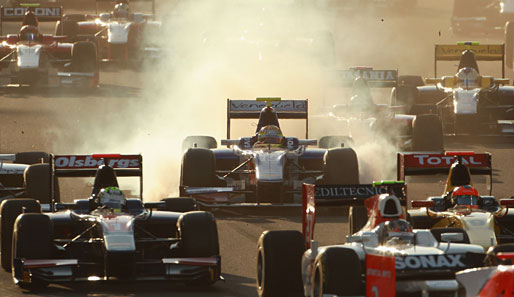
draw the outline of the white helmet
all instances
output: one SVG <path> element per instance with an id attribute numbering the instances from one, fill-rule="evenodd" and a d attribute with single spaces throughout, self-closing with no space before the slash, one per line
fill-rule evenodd
<path id="1" fill-rule="evenodd" d="M 119 188 L 115 187 L 106 187 L 108 188 L 101 189 L 98 195 L 99 200 L 101 205 L 105 206 L 112 209 L 121 209 L 126 204 L 126 200 L 124 195 L 123 193 Z"/>

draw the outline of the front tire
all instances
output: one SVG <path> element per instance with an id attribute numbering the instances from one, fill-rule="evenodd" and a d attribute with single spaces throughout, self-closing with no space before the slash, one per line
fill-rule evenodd
<path id="1" fill-rule="evenodd" d="M 413 124 L 413 129 L 412 142 L 414 151 L 443 151 L 444 149 L 443 130 L 441 121 L 439 116 L 431 114 L 427 114 L 425 115 L 419 115 L 414 119 Z"/>
<path id="2" fill-rule="evenodd" d="M 366 207 L 362 206 L 351 206 L 349 209 L 349 235 L 355 234 L 356 233 L 360 231 L 366 224 L 368 220 L 368 212 Z"/>
<path id="3" fill-rule="evenodd" d="M 335 148 L 327 150 L 324 156 L 324 160 L 323 177 L 319 183 L 327 185 L 348 184 L 360 184 L 358 161 L 357 156 L 354 150 L 350 148 Z"/>
<path id="4" fill-rule="evenodd" d="M 259 297 L 290 296 L 303 296 L 303 287 L 301 271 L 301 266 L 302 256 L 305 250 L 304 240 L 302 234 L 297 231 L 264 231 L 260 237 L 258 243 L 257 266 L 257 289 Z"/>

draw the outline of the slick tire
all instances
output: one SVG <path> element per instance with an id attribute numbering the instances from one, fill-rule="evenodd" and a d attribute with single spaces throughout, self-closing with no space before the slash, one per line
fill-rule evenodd
<path id="1" fill-rule="evenodd" d="M 64 20 L 68 20 L 77 22 L 86 21 L 86 15 L 82 14 L 64 14 L 63 17 Z"/>
<path id="2" fill-rule="evenodd" d="M 182 257 L 191 257 L 195 258 L 202 257 L 210 257 L 219 256 L 219 242 L 217 228 L 215 218 L 210 212 L 198 211 L 184 213 L 180 216 L 177 222 L 177 228 L 179 233 L 181 253 Z M 218 280 L 221 271 L 221 267 L 217 267 L 216 271 L 209 277 L 202 278 L 185 283 L 189 286 L 207 286 L 211 285 Z"/>
<path id="3" fill-rule="evenodd" d="M 200 148 L 211 149 L 217 148 L 217 142 L 215 138 L 210 136 L 187 136 L 182 143 L 182 151 L 186 151 L 187 149 L 196 147 Z"/>
<path id="4" fill-rule="evenodd" d="M 420 86 L 424 86 L 425 84 L 423 79 L 422 76 L 412 75 L 403 75 L 398 77 L 398 83 L 401 85 L 406 85 L 418 87 Z M 414 2 L 414 0 L 408 0 L 408 2 Z"/>
<path id="5" fill-rule="evenodd" d="M 324 294 L 342 296 L 360 296 L 364 295 L 364 289 L 362 283 L 361 268 L 361 264 L 357 254 L 351 249 L 336 247 L 331 247 L 326 249 L 323 253 L 319 254 L 314 263 L 314 270 L 311 283 L 311 297 L 322 297 Z"/>
<path id="6" fill-rule="evenodd" d="M 348 148 L 353 147 L 354 143 L 352 138 L 349 136 L 333 135 L 329 135 L 331 136 L 324 136 L 319 139 L 318 146 L 320 148 L 326 149 L 337 148 L 342 148 L 340 147 Z"/>
<path id="7" fill-rule="evenodd" d="M 181 186 L 198 187 L 209 187 L 215 185 L 215 174 L 216 162 L 214 154 L 211 150 L 203 148 L 190 148 L 183 154 L 181 173 Z"/>
<path id="8" fill-rule="evenodd" d="M 427 114 L 425 115 L 419 115 L 414 119 L 413 124 L 412 136 L 413 150 L 416 151 L 443 151 L 444 149 L 443 130 L 441 121 L 438 115 Z"/>
<path id="9" fill-rule="evenodd" d="M 257 266 L 257 289 L 259 297 L 290 296 L 303 296 L 303 285 L 301 271 L 301 266 L 302 256 L 305 250 L 304 240 L 302 234 L 297 231 L 291 231 L 267 231 L 263 232 L 258 241 Z"/>
<path id="10" fill-rule="evenodd" d="M 334 148 L 326 151 L 324 157 L 323 177 L 321 180 L 321 184 L 329 185 L 344 184 L 359 184 L 359 171 L 357 155 L 352 148 Z"/>
<path id="11" fill-rule="evenodd" d="M 11 270 L 11 258 L 13 230 L 16 218 L 24 211 L 27 213 L 40 213 L 41 209 L 40 205 L 35 199 L 6 199 L 0 205 L 0 215 L 1 217 L 0 222 L 1 240 L 0 244 L 1 248 L 1 264 L 3 269 L 9 273 Z"/>
<path id="12" fill-rule="evenodd" d="M 14 263 L 14 259 L 18 258 L 33 259 L 49 259 L 53 258 L 53 225 L 51 220 L 47 215 L 35 213 L 25 213 L 18 216 L 14 224 L 13 239 L 13 250 L 11 263 Z M 18 283 L 19 286 L 24 289 L 33 290 L 38 289 L 47 285 L 44 281 L 33 279 L 31 283 Z"/>
<path id="13" fill-rule="evenodd" d="M 45 163 L 49 163 L 49 158 L 50 160 L 49 154 L 45 152 L 20 152 L 15 154 L 15 158 L 14 163 L 31 165 L 32 164 Z"/>
<path id="14" fill-rule="evenodd" d="M 180 198 L 165 198 L 160 201 L 165 201 L 165 206 L 164 210 L 166 211 L 175 212 L 186 212 L 199 210 L 195 199 L 193 198 L 182 198 L 178 197 Z"/>
<path id="15" fill-rule="evenodd" d="M 391 106 L 407 106 L 409 110 L 413 105 L 415 105 L 418 100 L 419 95 L 419 91 L 415 85 L 398 85 L 392 89 L 391 94 Z"/>
<path id="16" fill-rule="evenodd" d="M 436 228 L 430 230 L 433 236 L 435 237 L 438 242 L 442 242 L 441 239 L 441 235 L 444 233 L 462 233 L 463 235 L 463 240 L 458 242 L 451 242 L 453 243 L 457 243 L 470 244 L 470 240 L 468 235 L 466 231 L 464 229 L 460 228 Z"/>
<path id="17" fill-rule="evenodd" d="M 79 41 L 74 43 L 72 48 L 71 65 L 72 70 L 78 72 L 89 72 L 98 73 L 98 66 L 97 51 L 95 43 L 88 41 Z"/>
<path id="18" fill-rule="evenodd" d="M 507 22 L 505 28 L 505 61 L 506 65 L 509 69 L 513 69 L 514 67 L 514 22 Z"/>
<path id="19" fill-rule="evenodd" d="M 363 206 L 351 206 L 349 209 L 349 235 L 355 234 L 356 233 L 362 229 L 366 224 L 368 220 L 368 215 L 367 208 Z"/>
<path id="20" fill-rule="evenodd" d="M 25 169 L 24 174 L 25 191 L 28 197 L 38 200 L 42 204 L 48 204 L 52 203 L 51 187 L 50 183 L 51 175 L 50 169 L 50 165 L 45 163 L 41 164 L 35 164 L 31 165 Z M 54 194 L 55 202 L 60 202 L 59 187 L 58 181 L 56 177 L 54 177 Z"/>
<path id="21" fill-rule="evenodd" d="M 55 28 L 54 35 L 57 36 L 67 36 L 69 40 L 73 40 L 78 33 L 79 31 L 79 27 L 77 21 L 70 19 L 64 19 L 57 22 Z"/>

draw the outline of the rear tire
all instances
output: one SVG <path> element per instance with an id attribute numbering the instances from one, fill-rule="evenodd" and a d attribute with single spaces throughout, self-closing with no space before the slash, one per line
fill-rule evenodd
<path id="1" fill-rule="evenodd" d="M 11 270 L 11 261 L 12 241 L 14 225 L 16 219 L 22 212 L 24 207 L 26 213 L 40 213 L 41 209 L 40 205 L 35 199 L 7 199 L 2 202 L 0 206 L 0 211 L 1 221 L 0 219 L 1 241 L 0 243 L 1 247 L 1 264 L 3 269 L 9 273 Z"/>
<path id="2" fill-rule="evenodd" d="M 419 96 L 419 91 L 415 85 L 398 85 L 392 89 L 391 96 L 391 106 L 407 106 L 407 113 L 409 113 L 411 107 L 416 104 L 417 100 Z"/>
<path id="3" fill-rule="evenodd" d="M 440 118 L 436 115 L 426 114 L 428 115 L 419 115 L 414 119 L 413 124 L 413 133 L 412 137 L 413 149 L 415 151 L 443 151 L 444 149 L 443 131 L 442 124 Z"/>
<path id="4" fill-rule="evenodd" d="M 182 143 L 182 151 L 186 151 L 187 149 L 196 147 L 201 148 L 212 149 L 217 148 L 217 143 L 215 138 L 210 136 L 187 136 Z"/>
<path id="5" fill-rule="evenodd" d="M 25 169 L 24 174 L 24 180 L 26 192 L 27 196 L 34 199 L 38 200 L 42 204 L 48 204 L 52 203 L 52 199 L 50 185 L 51 172 L 50 171 L 50 165 L 44 163 L 42 164 L 34 164 Z M 56 177 L 54 177 L 54 184 L 55 202 L 60 202 L 59 190 L 58 181 Z"/>
<path id="6" fill-rule="evenodd" d="M 198 210 L 197 204 L 195 199 L 193 198 L 182 198 L 178 197 L 180 198 L 165 198 L 160 201 L 165 201 L 165 211 L 176 212 L 185 212 L 194 211 Z"/>
<path id="7" fill-rule="evenodd" d="M 290 296 L 303 296 L 303 285 L 301 271 L 301 263 L 303 254 L 305 250 L 304 240 L 302 234 L 297 231 L 264 231 L 260 237 L 258 243 L 257 266 L 257 289 L 259 297 Z"/>
<path id="8" fill-rule="evenodd" d="M 181 186 L 196 187 L 210 187 L 214 186 L 216 177 L 215 174 L 216 162 L 214 154 L 211 150 L 203 148 L 190 148 L 183 154 L 181 173 Z"/>
<path id="9" fill-rule="evenodd" d="M 422 76 L 412 75 L 400 75 L 398 79 L 398 83 L 402 85 L 408 85 L 417 87 L 420 86 L 424 86 L 425 84 L 423 79 Z M 416 1 L 414 0 L 408 0 L 409 3 L 412 2 Z"/>
<path id="10" fill-rule="evenodd" d="M 80 41 L 74 43 L 72 48 L 71 65 L 72 70 L 77 72 L 91 73 L 89 72 L 98 73 L 98 68 L 97 51 L 95 43 L 87 41 Z"/>
<path id="11" fill-rule="evenodd" d="M 50 160 L 49 154 L 45 152 L 20 152 L 15 154 L 15 159 L 14 163 L 31 165 L 32 164 L 45 163 L 49 163 L 49 158 Z"/>
<path id="12" fill-rule="evenodd" d="M 64 19 L 62 20 L 57 22 L 55 27 L 54 34 L 56 36 L 67 36 L 68 40 L 72 40 L 75 38 L 79 31 L 79 26 L 77 22 L 78 21 L 72 20 Z"/>
<path id="13" fill-rule="evenodd" d="M 340 147 L 348 148 L 353 147 L 354 144 L 352 138 L 349 136 L 334 135 L 330 135 L 328 136 L 324 136 L 319 139 L 318 146 L 320 148 L 326 149 L 335 148 L 342 148 Z"/>
<path id="14" fill-rule="evenodd" d="M 362 206 L 351 206 L 349 209 L 349 235 L 355 234 L 356 233 L 362 229 L 366 224 L 368 220 L 368 212 L 366 207 Z"/>
<path id="15" fill-rule="evenodd" d="M 336 247 L 327 248 L 327 249 L 317 257 L 314 264 L 315 268 L 312 278 L 311 285 L 311 297 L 321 297 L 325 294 L 341 296 L 362 296 L 364 292 L 362 283 L 361 264 L 357 254 L 351 249 Z"/>
<path id="16" fill-rule="evenodd" d="M 181 253 L 182 257 L 212 257 L 219 256 L 219 244 L 217 228 L 215 218 L 210 212 L 198 211 L 184 213 L 180 216 L 177 222 L 177 226 L 180 240 Z M 220 276 L 221 267 L 217 267 L 217 270 L 212 274 L 212 278 L 203 278 L 185 284 L 195 286 L 209 286 L 216 282 Z"/>
<path id="17" fill-rule="evenodd" d="M 13 250 L 11 263 L 15 258 L 36 259 L 51 259 L 53 256 L 53 225 L 51 220 L 47 215 L 32 213 L 26 213 L 19 215 L 15 222 L 13 234 Z M 32 279 L 32 283 L 18 283 L 19 286 L 24 289 L 33 290 L 45 287 L 47 283 L 37 279 Z"/>
<path id="18" fill-rule="evenodd" d="M 324 174 L 320 184 L 330 185 L 351 184 L 359 184 L 359 172 L 357 155 L 353 149 L 349 148 L 334 148 L 326 151 L 324 157 L 324 166 L 323 170 Z"/>

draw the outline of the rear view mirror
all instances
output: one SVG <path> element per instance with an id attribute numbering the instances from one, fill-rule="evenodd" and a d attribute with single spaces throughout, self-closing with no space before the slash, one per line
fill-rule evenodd
<path id="1" fill-rule="evenodd" d="M 442 233 L 441 236 L 441 241 L 446 242 L 462 242 L 464 239 L 464 235 L 461 233 Z"/>

